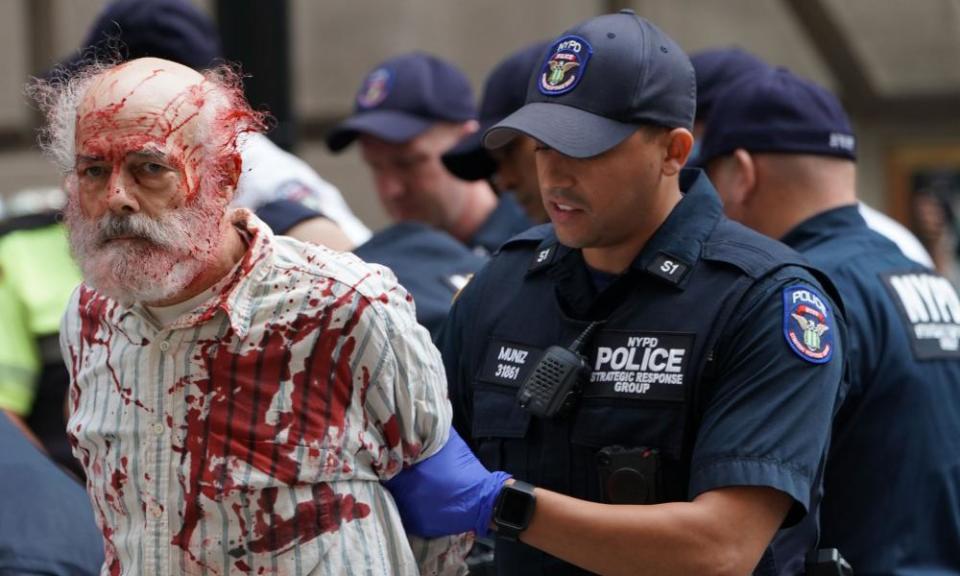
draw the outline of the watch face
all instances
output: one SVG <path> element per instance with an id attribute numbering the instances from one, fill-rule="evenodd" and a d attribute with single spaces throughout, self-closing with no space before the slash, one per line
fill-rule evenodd
<path id="1" fill-rule="evenodd" d="M 503 499 L 497 517 L 498 524 L 502 524 L 522 529 L 527 526 L 532 508 L 534 496 L 530 494 L 516 490 L 504 488 Z"/>

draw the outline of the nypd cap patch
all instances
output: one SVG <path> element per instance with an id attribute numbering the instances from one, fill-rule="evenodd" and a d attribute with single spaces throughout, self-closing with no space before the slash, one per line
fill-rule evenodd
<path id="1" fill-rule="evenodd" d="M 386 68 L 378 68 L 369 74 L 366 78 L 357 95 L 356 101 L 359 108 L 364 109 L 372 108 L 377 106 L 385 100 L 389 92 L 392 82 L 393 76 L 390 70 Z"/>
<path id="2" fill-rule="evenodd" d="M 804 284 L 795 284 L 783 289 L 783 328 L 784 336 L 790 348 L 801 358 L 811 363 L 820 364 L 829 362 L 833 354 L 836 326 L 833 316 L 833 311 L 828 307 L 826 298 L 815 288 Z"/>
<path id="3" fill-rule="evenodd" d="M 549 51 L 542 66 L 537 84 L 540 92 L 547 96 L 557 96 L 570 92 L 578 85 L 586 70 L 593 51 L 591 46 L 584 38 L 574 35 L 567 35 L 555 42 Z"/>

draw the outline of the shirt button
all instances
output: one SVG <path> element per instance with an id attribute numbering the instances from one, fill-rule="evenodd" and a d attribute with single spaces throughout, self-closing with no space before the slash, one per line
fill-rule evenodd
<path id="1" fill-rule="evenodd" d="M 170 346 L 170 345 L 168 341 L 164 341 L 160 342 L 159 347 L 162 352 L 167 352 Z"/>
<path id="2" fill-rule="evenodd" d="M 152 428 L 153 432 L 157 435 L 161 435 L 164 431 L 164 427 L 163 424 L 158 422 L 158 423 L 153 424 Z"/>

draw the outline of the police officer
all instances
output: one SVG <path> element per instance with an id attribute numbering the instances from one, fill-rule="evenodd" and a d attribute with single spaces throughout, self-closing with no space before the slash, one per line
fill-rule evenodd
<path id="1" fill-rule="evenodd" d="M 710 182 L 699 172 L 681 170 L 691 149 L 695 94 L 693 70 L 685 53 L 659 29 L 630 11 L 589 19 L 555 39 L 531 78 L 525 106 L 487 132 L 484 145 L 497 149 L 521 132 L 537 140 L 538 177 L 551 222 L 512 238 L 460 294 L 437 341 L 445 360 L 457 430 L 470 441 L 484 465 L 515 476 L 502 489 L 482 476 L 477 489 L 460 491 L 483 503 L 494 492 L 493 521 L 498 537 L 496 560 L 499 574 L 655 573 L 659 574 L 776 573 L 785 560 L 766 549 L 775 533 L 810 513 L 843 369 L 843 324 L 828 292 L 795 252 L 725 219 Z M 466 496 L 445 504 L 445 490 L 434 490 L 404 522 L 419 514 L 441 526 L 463 509 Z M 406 489 L 393 489 L 402 510 L 409 510 Z M 483 521 L 483 505 L 467 508 Z M 563 393 L 568 387 L 581 389 L 581 396 Z"/>
<path id="2" fill-rule="evenodd" d="M 487 258 L 477 254 L 444 232 L 415 221 L 406 221 L 396 223 L 376 233 L 367 241 L 353 250 L 362 260 L 388 266 L 415 299 L 417 321 L 429 330 L 434 337 L 445 319 L 454 296 L 486 262 Z M 264 205 L 256 213 L 275 233 L 288 235 L 299 226 L 310 225 L 318 220 L 319 213 L 298 202 L 281 200 Z"/>
<path id="3" fill-rule="evenodd" d="M 739 48 L 718 48 L 691 54 L 691 60 L 697 76 L 697 109 L 694 128 L 695 150 L 688 162 L 692 165 L 702 166 L 698 157 L 704 129 L 713 112 L 715 102 L 727 87 L 744 78 L 759 77 L 771 69 L 769 65 L 754 55 Z M 927 251 L 915 236 L 905 227 L 898 222 L 861 201 L 859 207 L 861 215 L 870 227 L 897 244 L 905 255 L 915 261 L 929 267 L 933 267 L 933 262 Z"/>
<path id="4" fill-rule="evenodd" d="M 549 220 L 542 202 L 536 173 L 535 152 L 535 140 L 524 135 L 519 135 L 506 146 L 488 151 L 482 145 L 482 136 L 485 131 L 524 105 L 528 78 L 535 67 L 540 64 L 548 43 L 544 41 L 530 45 L 510 55 L 496 66 L 486 80 L 479 113 L 479 130 L 463 139 L 456 147 L 443 156 L 443 163 L 451 173 L 464 180 L 489 179 L 502 197 L 512 194 L 532 222 L 540 224 Z"/>
<path id="5" fill-rule="evenodd" d="M 449 62 L 428 54 L 418 52 L 398 56 L 380 64 L 366 76 L 355 99 L 354 113 L 327 134 L 326 144 L 336 154 L 358 139 L 364 160 L 373 174 L 376 189 L 384 209 L 394 221 L 414 220 L 428 224 L 446 232 L 472 249 L 485 254 L 493 253 L 506 239 L 531 226 L 516 202 L 509 196 L 498 198 L 488 183 L 481 181 L 468 182 L 455 177 L 443 165 L 441 157 L 462 139 L 478 129 L 477 114 L 469 82 L 463 73 Z"/>
<path id="6" fill-rule="evenodd" d="M 881 574 L 960 573 L 960 403 L 960 298 L 948 281 L 904 256 L 896 245 L 869 228 L 858 212 L 855 188 L 855 136 L 838 99 L 821 87 L 779 68 L 734 84 L 719 96 L 705 132 L 702 155 L 730 216 L 796 249 L 828 274 L 842 294 L 849 327 L 850 390 L 836 419 L 825 479 L 825 494 L 821 510 L 823 545 L 839 548 L 857 573 Z"/>

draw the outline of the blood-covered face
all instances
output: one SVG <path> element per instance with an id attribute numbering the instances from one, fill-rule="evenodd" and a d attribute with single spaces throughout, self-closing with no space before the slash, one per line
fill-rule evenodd
<path id="1" fill-rule="evenodd" d="M 77 110 L 75 170 L 67 177 L 68 202 L 66 216 L 72 250 L 83 272 L 86 283 L 104 295 L 123 302 L 161 302 L 183 291 L 215 257 L 224 231 L 224 215 L 231 191 L 222 177 L 221 151 L 209 147 L 216 124 L 204 112 L 216 95 L 202 75 L 178 64 L 156 59 L 140 59 L 110 69 L 93 80 Z M 236 155 L 225 154 L 228 162 Z"/>

